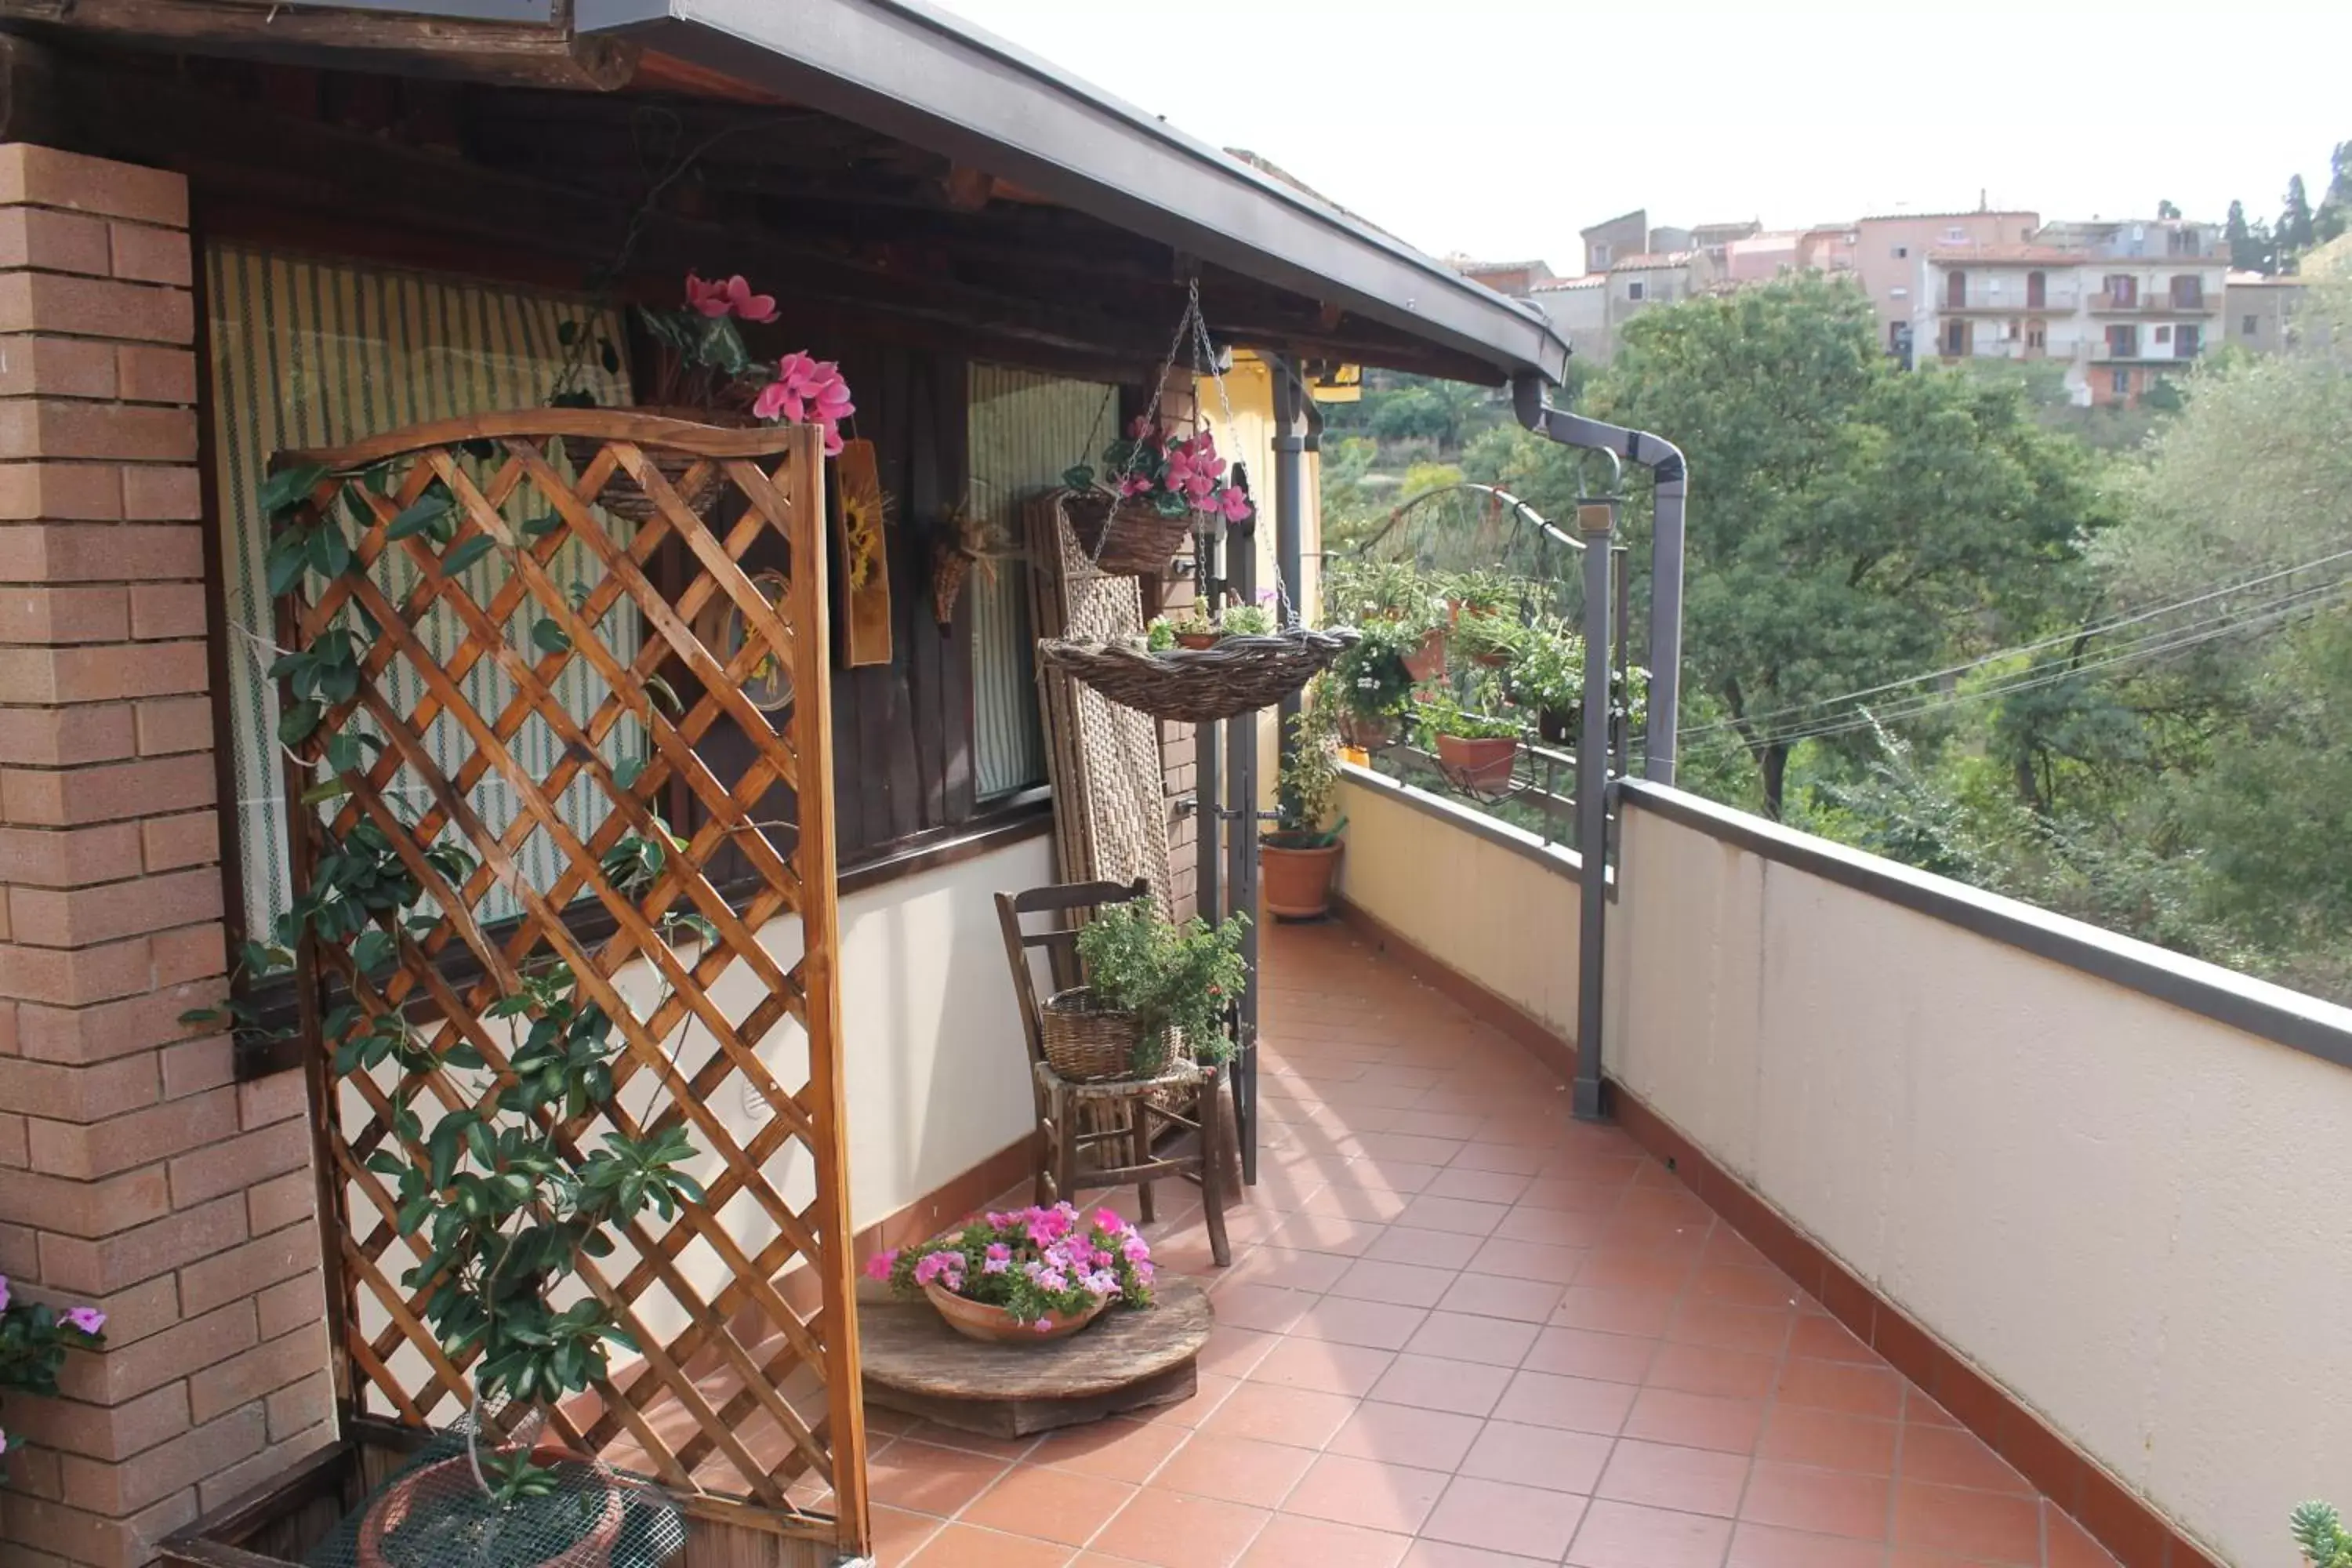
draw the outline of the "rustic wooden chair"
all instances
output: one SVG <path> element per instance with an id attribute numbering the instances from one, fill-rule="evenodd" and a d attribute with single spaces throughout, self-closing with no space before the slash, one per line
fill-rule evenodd
<path id="1" fill-rule="evenodd" d="M 1041 1143 L 1035 1194 L 1040 1205 L 1070 1199 L 1086 1190 L 1135 1184 L 1142 1220 L 1155 1219 L 1153 1181 L 1163 1176 L 1181 1176 L 1200 1184 L 1213 1260 L 1222 1268 L 1231 1261 L 1224 1218 L 1225 1129 L 1218 1068 L 1180 1058 L 1154 1079 L 1078 1083 L 1056 1074 L 1045 1058 L 1031 952 L 1045 949 L 1057 986 L 1079 981 L 1074 913 L 1150 896 L 1145 880 L 1125 884 L 1105 881 L 1052 886 L 994 895 L 1031 1060 Z M 1197 1131 L 1195 1152 L 1161 1158 L 1152 1152 L 1157 1134 L 1172 1128 Z M 1036 913 L 1059 917 L 1052 930 L 1024 931 L 1022 918 Z M 1188 1095 L 1197 1106 L 1196 1116 L 1187 1117 L 1181 1108 Z"/>

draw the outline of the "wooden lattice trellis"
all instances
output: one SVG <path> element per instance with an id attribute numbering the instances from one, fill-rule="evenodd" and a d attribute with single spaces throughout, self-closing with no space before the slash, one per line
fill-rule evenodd
<path id="1" fill-rule="evenodd" d="M 344 531 L 349 563 L 332 575 L 310 576 L 281 603 L 280 640 L 297 653 L 344 630 L 362 641 L 356 691 L 327 709 L 318 734 L 366 733 L 375 750 L 342 775 L 350 793 L 292 816 L 297 885 L 362 823 L 373 824 L 428 898 L 413 921 L 382 917 L 347 942 L 307 941 L 299 970 L 320 1147 L 337 1230 L 331 1323 L 343 1349 L 345 1408 L 420 1426 L 451 1418 L 471 1402 L 467 1365 L 446 1353 L 425 1320 L 431 1282 L 398 1283 L 425 1243 L 400 1228 L 394 1194 L 368 1157 L 396 1143 L 415 1158 L 437 1117 L 474 1102 L 507 1063 L 517 1036 L 488 1010 L 532 964 L 559 959 L 617 1036 L 612 1100 L 572 1122 L 548 1122 L 575 1159 L 610 1131 L 633 1138 L 688 1128 L 708 1199 L 665 1223 L 649 1211 L 611 1231 L 612 1255 L 582 1261 L 578 1278 L 640 1347 L 604 1382 L 551 1417 L 566 1446 L 655 1476 L 701 1514 L 862 1552 L 866 1540 L 840 1054 L 821 435 L 806 426 L 729 431 L 618 412 L 546 409 L 424 426 L 332 451 L 282 455 L 277 468 L 322 468 L 304 515 Z M 364 1016 L 404 1015 L 434 1059 L 337 1074 L 320 1025 L 353 1005 Z M 660 809 L 687 795 L 700 807 L 689 841 L 650 875 L 616 872 L 611 852 L 666 830 Z M 732 721 L 752 742 L 741 776 L 720 780 L 695 750 L 714 725 Z M 760 886 L 738 907 L 700 869 L 729 844 L 744 851 Z M 772 534 L 788 549 L 788 591 L 773 600 L 738 563 Z M 742 689 L 770 658 L 791 675 L 796 700 L 772 721 Z M 592 712 L 567 711 L 552 687 L 572 659 L 593 668 L 604 695 Z M 529 725 L 545 725 L 562 742 L 553 769 L 531 777 L 513 743 Z M 562 871 L 546 887 L 524 881 L 518 853 L 534 834 L 555 845 Z M 594 503 L 609 484 L 643 490 L 654 515 L 630 529 Z M 594 582 L 558 583 L 550 567 L 569 540 L 602 567 Z M 473 912 L 501 884 L 525 910 L 509 928 L 488 926 Z M 419 503 L 446 502 L 446 522 L 424 532 L 401 523 Z M 793 792 L 795 826 L 759 818 L 778 785 Z M 711 648 L 697 631 L 727 621 L 743 628 L 739 649 Z M 396 660 L 424 693 L 404 709 L 387 695 Z M 624 658 L 605 628 L 622 616 L 643 627 Z M 314 767 L 289 753 L 289 796 L 316 783 Z M 805 1082 L 779 1082 L 801 1055 L 789 1023 L 805 1029 Z M 466 851 L 462 885 L 444 875 L 448 845 Z"/>

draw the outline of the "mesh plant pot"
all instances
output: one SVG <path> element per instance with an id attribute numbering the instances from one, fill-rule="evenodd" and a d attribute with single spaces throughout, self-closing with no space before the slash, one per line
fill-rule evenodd
<path id="1" fill-rule="evenodd" d="M 498 1508 L 480 1491 L 472 1458 L 463 1454 L 408 1471 L 389 1484 L 366 1512 L 356 1536 L 355 1568 L 444 1568 L 446 1564 L 478 1563 L 498 1568 L 612 1568 L 625 1520 L 625 1493 L 583 1465 L 572 1466 L 583 1476 L 583 1488 L 517 1503 L 513 1513 Z"/>
<path id="2" fill-rule="evenodd" d="M 727 481 L 720 465 L 682 452 L 648 446 L 642 448 L 647 460 L 677 492 L 685 507 L 699 514 Z M 635 479 L 616 468 L 596 500 L 612 515 L 643 523 L 658 515 L 658 508 Z M 719 428 L 748 429 L 759 423 L 746 414 L 729 410 L 656 405 L 630 412 Z M 563 445 L 574 470 L 583 470 L 605 444 L 595 437 L 566 437 Z M 689 489 L 686 488 L 687 476 L 698 461 L 704 464 L 703 478 Z"/>
<path id="3" fill-rule="evenodd" d="M 1194 520 L 1189 511 L 1168 517 L 1148 500 L 1118 498 L 1105 491 L 1062 491 L 1055 504 L 1082 550 L 1100 571 L 1115 575 L 1160 576 L 1186 542 Z"/>
<path id="4" fill-rule="evenodd" d="M 1475 794 L 1499 794 L 1510 790 L 1519 742 L 1515 737 L 1473 738 L 1441 734 L 1437 737 L 1436 747 L 1440 768 L 1459 787 Z"/>
<path id="5" fill-rule="evenodd" d="M 1145 1060 L 1137 1059 L 1143 1035 L 1134 1014 L 1101 1005 L 1090 988 L 1082 986 L 1057 993 L 1042 1005 L 1041 1041 L 1048 1065 L 1064 1079 L 1075 1081 L 1098 1081 L 1152 1077 L 1166 1062 L 1168 1047 L 1163 1035 L 1155 1052 L 1145 1051 Z"/>

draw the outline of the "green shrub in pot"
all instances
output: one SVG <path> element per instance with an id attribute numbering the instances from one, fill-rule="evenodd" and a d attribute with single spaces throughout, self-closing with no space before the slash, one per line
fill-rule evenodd
<path id="1" fill-rule="evenodd" d="M 1247 967 L 1238 950 L 1247 917 L 1238 914 L 1213 928 L 1197 917 L 1179 926 L 1168 921 L 1150 900 L 1136 900 L 1105 908 L 1080 929 L 1076 943 L 1095 1004 L 1135 1016 L 1138 1036 L 1131 1068 L 1135 1077 L 1149 1078 L 1164 1069 L 1179 1035 L 1200 1062 L 1213 1063 L 1227 1059 L 1236 1047 L 1225 1026 L 1225 1010 L 1247 981 Z"/>

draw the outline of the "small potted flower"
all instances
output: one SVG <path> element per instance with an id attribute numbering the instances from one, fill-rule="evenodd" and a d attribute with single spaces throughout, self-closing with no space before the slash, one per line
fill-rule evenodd
<path id="1" fill-rule="evenodd" d="M 1245 521 L 1255 514 L 1244 473 L 1217 451 L 1213 432 L 1204 426 L 1181 440 L 1144 416 L 1137 418 L 1123 437 L 1109 443 L 1101 455 L 1101 489 L 1095 467 L 1081 463 L 1064 472 L 1063 510 L 1083 547 L 1099 569 L 1113 574 L 1158 575 L 1181 546 L 1187 532 Z"/>
<path id="2" fill-rule="evenodd" d="M 1156 616 L 1147 630 L 1147 650 L 1162 653 L 1171 648 L 1200 649 L 1213 646 L 1221 635 L 1218 624 L 1196 603 L 1175 616 Z"/>
<path id="3" fill-rule="evenodd" d="M 58 1375 L 69 1351 L 96 1349 L 103 1343 L 104 1312 L 86 1304 L 60 1310 L 47 1304 L 14 1300 L 6 1277 L 0 1275 L 0 1390 L 16 1390 L 49 1396 L 58 1393 Z M 5 1473 L 5 1456 L 23 1442 L 0 1428 L 0 1473 Z"/>
<path id="4" fill-rule="evenodd" d="M 752 358 L 738 323 L 772 324 L 780 316 L 774 296 L 757 293 L 740 275 L 710 282 L 689 271 L 685 280 L 685 302 L 671 309 L 639 308 L 636 315 L 659 350 L 654 399 L 641 412 L 724 427 L 747 427 L 761 422 L 811 423 L 824 431 L 826 455 L 838 455 L 844 445 L 838 426 L 856 410 L 837 365 L 795 351 L 772 364 Z M 616 475 L 598 499 L 618 515 L 643 521 L 657 510 L 631 479 Z M 676 489 L 699 460 L 684 454 L 649 450 L 647 457 Z M 716 465 L 705 465 L 705 479 L 693 494 L 680 497 L 698 510 L 724 479 Z M 592 460 L 602 443 L 591 437 L 572 437 L 565 445 L 576 466 Z M 592 395 L 575 388 L 560 392 L 551 401 L 561 407 L 592 405 Z"/>
<path id="5" fill-rule="evenodd" d="M 1338 703 L 1328 676 L 1318 677 L 1307 703 L 1292 720 L 1294 747 L 1279 771 L 1277 791 L 1279 819 L 1276 829 L 1263 837 L 1259 849 L 1266 911 L 1278 918 L 1304 920 L 1328 916 L 1346 824 L 1344 817 L 1335 820 L 1339 797 Z"/>
<path id="6" fill-rule="evenodd" d="M 1407 563 L 1358 561 L 1334 570 L 1326 595 L 1336 621 L 1365 626 L 1385 622 L 1403 634 L 1402 658 L 1412 682 L 1433 680 L 1445 674 L 1448 617 L 1445 600 L 1433 590 L 1425 574 Z"/>
<path id="7" fill-rule="evenodd" d="M 1450 692 L 1437 691 L 1421 700 L 1417 705 L 1417 722 L 1423 748 L 1434 753 L 1445 776 L 1459 788 L 1478 795 L 1501 794 L 1510 788 L 1519 742 L 1519 727 L 1517 721 L 1465 710 Z"/>
<path id="8" fill-rule="evenodd" d="M 866 1264 L 866 1274 L 903 1295 L 927 1297 L 950 1328 L 971 1339 L 992 1343 L 1045 1343 L 1076 1332 L 1111 1307 L 1149 1308 L 1154 1270 L 1148 1244 L 1120 1215 L 1106 1207 L 1087 1219 L 1070 1203 L 976 1216 L 960 1229 L 912 1247 L 877 1254 Z"/>
<path id="9" fill-rule="evenodd" d="M 1229 605 L 1220 615 L 1217 625 L 1221 637 L 1255 636 L 1271 636 L 1277 628 L 1273 607 L 1262 598 L 1259 604 Z"/>
<path id="10" fill-rule="evenodd" d="M 1336 715 L 1344 742 L 1363 751 L 1387 744 L 1393 739 L 1397 718 L 1407 705 L 1416 681 L 1408 666 L 1408 655 L 1422 640 L 1419 634 L 1402 622 L 1368 619 L 1361 625 L 1360 640 L 1336 659 L 1331 671 L 1340 710 Z"/>

